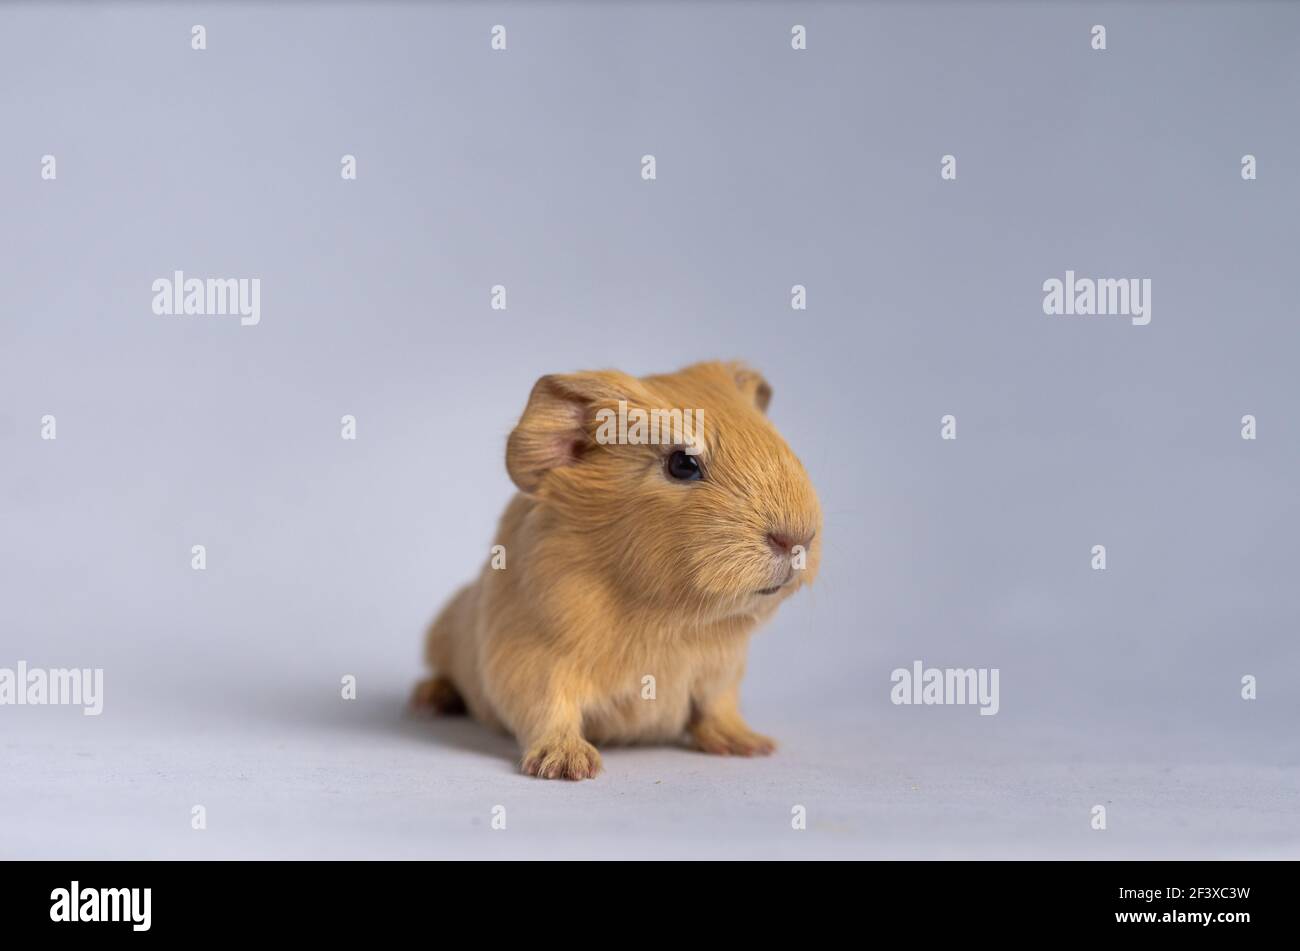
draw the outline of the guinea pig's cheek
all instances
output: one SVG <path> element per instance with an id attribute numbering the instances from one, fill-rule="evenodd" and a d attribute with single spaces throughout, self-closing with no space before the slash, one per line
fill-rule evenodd
<path id="1" fill-rule="evenodd" d="M 740 567 L 734 557 L 724 552 L 699 552 L 700 556 L 693 567 L 691 574 L 695 587 L 707 596 L 715 598 L 733 598 L 737 593 L 750 590 L 747 581 L 736 576 L 749 574 L 749 572 L 737 571 Z"/>

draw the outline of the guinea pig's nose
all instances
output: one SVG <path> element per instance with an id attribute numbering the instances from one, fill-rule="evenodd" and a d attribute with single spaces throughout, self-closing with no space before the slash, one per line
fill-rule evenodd
<path id="1" fill-rule="evenodd" d="M 781 530 L 783 531 L 770 531 L 767 536 L 768 545 L 781 555 L 789 555 L 796 546 L 801 546 L 806 550 L 815 535 L 815 532 L 799 533 Z"/>

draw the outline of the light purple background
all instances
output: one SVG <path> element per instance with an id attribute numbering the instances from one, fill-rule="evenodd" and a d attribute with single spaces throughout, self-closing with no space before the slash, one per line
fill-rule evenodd
<path id="1" fill-rule="evenodd" d="M 1300 9 L 1279 4 L 636 4 L 21 5 L 0 10 L 0 666 L 104 667 L 105 713 L 0 706 L 0 857 L 569 856 L 1295 856 L 1300 853 L 1299 654 L 1296 224 L 1300 203 Z M 745 358 L 773 383 L 772 416 L 813 475 L 827 518 L 822 576 L 755 639 L 743 698 L 751 722 L 784 744 L 770 761 L 717 760 L 680 750 L 610 750 L 599 781 L 550 785 L 515 775 L 513 743 L 468 722 L 414 723 L 399 712 L 419 669 L 421 630 L 446 597 L 477 570 L 509 493 L 503 443 L 537 375 L 599 366 L 657 373 L 705 358 Z M 889 671 L 914 662 L 1001 669 L 1001 713 L 891 705 Z M 1065 273 L 1153 280 L 1152 324 L 1044 317 L 1041 284 Z M 262 278 L 262 322 L 153 316 L 150 283 L 177 268 L 192 276 Z M 790 50 L 791 24 L 808 26 L 809 50 Z M 494 23 L 508 27 L 508 52 L 488 49 Z M 359 699 L 339 700 L 341 675 L 358 676 Z M 939 180 L 942 154 L 957 155 L 958 181 Z M 1258 156 L 1259 181 L 1241 181 L 1242 154 Z M 1107 545 L 1109 570 L 1089 569 L 1091 545 Z M 789 309 L 793 283 L 808 286 L 808 311 Z M 190 50 L 190 24 L 207 26 L 208 50 Z M 1242 675 L 1259 677 L 1259 700 L 1239 699 Z M 1111 48 L 1093 53 L 1088 28 L 1101 22 Z M 1095 803 L 1108 805 L 1109 830 L 1088 828 Z M 640 180 L 642 154 L 657 155 L 658 181 Z M 1258 441 L 1239 438 L 1244 413 L 1259 417 Z M 207 545 L 208 570 L 190 570 L 191 545 Z M 791 805 L 807 806 L 808 831 L 790 830 Z M 508 286 L 508 311 L 487 306 L 495 283 Z M 358 417 L 357 441 L 339 439 L 341 415 Z M 339 160 L 356 154 L 359 180 L 341 181 Z M 208 807 L 208 831 L 188 827 L 194 803 Z M 40 440 L 42 415 L 58 417 L 58 441 Z M 488 829 L 495 804 L 508 806 L 508 830 Z M 946 413 L 958 416 L 958 440 L 938 438 Z M 57 156 L 58 180 L 40 180 L 44 153 Z"/>

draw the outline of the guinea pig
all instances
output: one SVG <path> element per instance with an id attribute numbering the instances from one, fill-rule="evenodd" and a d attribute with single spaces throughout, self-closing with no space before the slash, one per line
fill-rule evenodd
<path id="1" fill-rule="evenodd" d="M 749 728 L 738 707 L 749 637 L 794 592 L 813 581 L 819 564 L 821 511 L 805 469 L 765 415 L 772 391 L 761 375 L 741 363 L 706 362 L 669 374 L 636 378 L 614 370 L 545 376 L 537 381 L 506 447 L 506 469 L 518 490 L 500 521 L 491 558 L 476 581 L 458 590 L 427 631 L 425 655 L 433 674 L 415 686 L 412 704 L 441 713 L 464 712 L 513 734 L 522 750 L 522 772 L 543 778 L 594 778 L 603 767 L 595 744 L 686 741 L 704 752 L 748 756 L 773 752 L 775 742 Z"/>

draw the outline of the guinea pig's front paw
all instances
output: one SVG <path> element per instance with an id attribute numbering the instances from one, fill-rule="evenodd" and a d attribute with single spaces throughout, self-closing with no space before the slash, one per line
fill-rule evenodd
<path id="1" fill-rule="evenodd" d="M 572 736 L 539 743 L 531 747 L 524 756 L 522 763 L 522 772 L 540 778 L 578 780 L 596 777 L 602 768 L 601 757 L 596 748 L 579 736 Z"/>
<path id="2" fill-rule="evenodd" d="M 741 721 L 703 720 L 690 726 L 690 734 L 696 748 L 707 753 L 722 755 L 754 756 L 771 754 L 776 748 L 775 740 L 751 730 Z"/>

